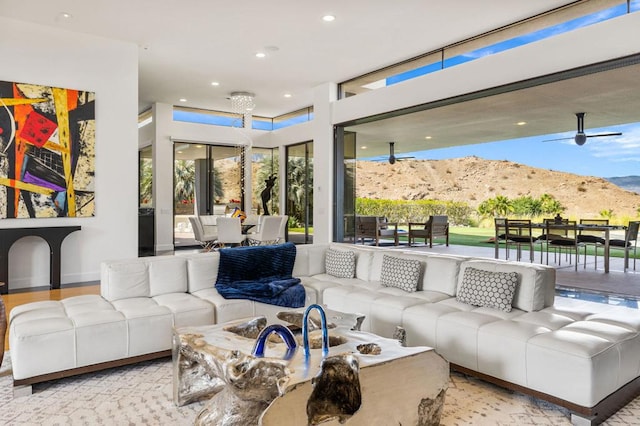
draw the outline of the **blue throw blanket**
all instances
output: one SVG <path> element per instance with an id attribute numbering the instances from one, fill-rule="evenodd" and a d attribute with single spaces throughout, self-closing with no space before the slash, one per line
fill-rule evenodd
<path id="1" fill-rule="evenodd" d="M 300 279 L 291 277 L 296 255 L 296 247 L 292 242 L 279 245 L 231 248 L 220 250 L 220 260 L 218 276 L 215 286 L 218 292 L 227 299 L 246 299 L 279 306 L 295 308 L 304 307 L 305 297 L 305 289 L 300 283 Z"/>

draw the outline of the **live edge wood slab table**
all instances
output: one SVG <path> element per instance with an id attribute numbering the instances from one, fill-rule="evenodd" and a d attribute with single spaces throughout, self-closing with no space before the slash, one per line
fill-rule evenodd
<path id="1" fill-rule="evenodd" d="M 253 356 L 256 343 L 254 331 L 262 329 L 267 324 L 263 316 L 218 325 L 180 328 L 175 331 L 173 351 L 174 371 L 174 399 L 178 406 L 206 396 L 211 399 L 195 420 L 195 425 L 238 426 L 255 425 L 274 426 L 291 426 L 305 424 L 340 425 L 373 425 L 404 424 L 438 425 L 449 380 L 449 364 L 430 347 L 404 347 L 396 340 L 337 326 L 329 330 L 329 352 L 324 356 L 318 341 L 317 330 L 310 333 L 311 349 L 307 357 L 300 346 L 289 360 L 285 359 L 289 350 L 278 335 L 267 340 L 264 357 Z"/>

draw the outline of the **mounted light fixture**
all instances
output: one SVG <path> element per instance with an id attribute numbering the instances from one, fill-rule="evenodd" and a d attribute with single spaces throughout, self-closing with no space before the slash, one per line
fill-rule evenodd
<path id="1" fill-rule="evenodd" d="M 231 102 L 232 112 L 239 114 L 245 115 L 251 113 L 255 107 L 254 98 L 255 98 L 255 94 L 248 92 L 239 91 L 230 93 L 230 98 Z"/>

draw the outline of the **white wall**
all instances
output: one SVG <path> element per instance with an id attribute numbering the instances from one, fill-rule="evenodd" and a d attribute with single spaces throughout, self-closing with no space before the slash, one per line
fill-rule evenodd
<path id="1" fill-rule="evenodd" d="M 62 284 L 99 280 L 100 262 L 107 258 L 137 257 L 137 171 L 138 135 L 137 131 L 138 51 L 135 45 L 74 33 L 7 19 L 0 17 L 0 80 L 13 81 L 92 91 L 96 93 L 96 152 L 95 171 L 96 211 L 94 218 L 0 219 L 1 228 L 81 225 L 82 230 L 68 236 L 62 246 Z M 11 249 L 9 259 L 9 275 L 10 289 L 26 287 L 45 286 L 49 285 L 49 253 L 47 243 L 36 237 L 29 237 L 16 242 Z"/>

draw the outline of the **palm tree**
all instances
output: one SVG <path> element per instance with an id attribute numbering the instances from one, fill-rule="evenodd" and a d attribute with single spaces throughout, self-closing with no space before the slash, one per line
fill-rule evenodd
<path id="1" fill-rule="evenodd" d="M 153 175 L 152 160 L 142 159 L 140 163 L 140 180 L 139 185 L 140 197 L 139 201 L 140 205 L 146 205 L 151 204 L 152 200 L 152 189 Z"/>
<path id="2" fill-rule="evenodd" d="M 306 223 L 305 212 L 305 202 L 308 202 L 311 209 L 312 205 L 312 197 L 305 198 L 308 188 L 312 188 L 313 182 L 313 162 L 307 163 L 303 157 L 292 157 L 288 159 L 287 176 L 288 182 L 287 193 L 288 211 L 293 218 L 300 224 Z"/>
<path id="3" fill-rule="evenodd" d="M 174 187 L 174 201 L 177 203 L 185 200 L 190 201 L 194 199 L 195 169 L 194 161 L 190 160 L 176 160 L 174 166 L 174 176 L 175 180 Z"/>

